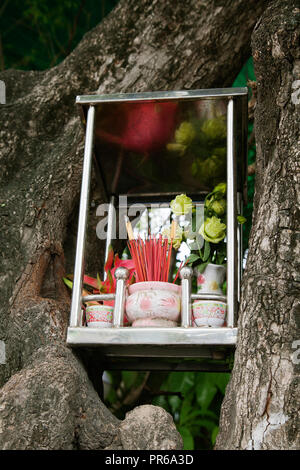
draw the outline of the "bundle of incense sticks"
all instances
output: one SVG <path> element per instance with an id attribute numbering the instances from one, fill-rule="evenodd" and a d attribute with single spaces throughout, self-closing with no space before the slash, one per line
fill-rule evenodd
<path id="1" fill-rule="evenodd" d="M 150 236 L 144 241 L 140 236 L 135 240 L 131 224 L 128 218 L 126 218 L 126 227 L 128 235 L 128 245 L 131 256 L 135 264 L 136 272 L 136 282 L 157 281 L 168 282 L 169 273 L 173 242 L 175 236 L 176 226 L 176 221 L 172 221 L 170 237 L 171 240 L 170 245 L 168 238 L 163 238 L 160 233 L 159 237 Z"/>

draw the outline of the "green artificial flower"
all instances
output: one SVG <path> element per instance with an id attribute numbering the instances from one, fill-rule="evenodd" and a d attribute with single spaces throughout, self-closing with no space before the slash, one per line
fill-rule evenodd
<path id="1" fill-rule="evenodd" d="M 186 121 L 185 121 L 180 124 L 179 128 L 175 131 L 175 140 L 177 144 L 188 146 L 194 139 L 196 134 L 196 132 L 193 126 L 190 122 Z"/>
<path id="2" fill-rule="evenodd" d="M 195 158 L 191 166 L 191 172 L 194 177 L 198 179 L 199 183 L 206 186 L 210 186 L 214 184 L 219 180 L 224 178 L 224 174 L 226 174 L 226 164 L 225 167 L 221 159 L 215 155 L 213 155 L 203 161 L 199 158 Z M 211 192 L 208 196 L 211 196 Z M 220 198 L 222 197 L 220 193 Z"/>
<path id="3" fill-rule="evenodd" d="M 217 157 L 211 156 L 213 157 L 206 158 L 203 162 L 202 160 L 198 159 L 193 162 L 192 169 L 192 174 L 208 184 L 211 178 L 213 178 L 218 170 L 218 164 Z"/>
<path id="4" fill-rule="evenodd" d="M 218 157 L 217 157 L 214 155 L 213 155 L 205 160 L 204 161 L 202 165 L 202 170 L 206 178 L 207 177 L 209 179 L 213 177 L 218 174 L 219 166 L 220 168 L 219 162 L 220 164 Z"/>
<path id="5" fill-rule="evenodd" d="M 213 211 L 216 215 L 221 216 L 225 214 L 226 208 L 226 201 L 223 197 L 222 199 L 216 200 L 209 200 L 208 199 L 209 203 L 207 206 L 208 209 Z"/>
<path id="6" fill-rule="evenodd" d="M 222 158 L 222 159 L 226 159 L 227 150 L 226 147 L 216 147 L 218 148 L 214 148 L 212 152 L 215 155 Z"/>
<path id="7" fill-rule="evenodd" d="M 180 194 L 182 195 L 177 195 L 175 199 L 171 201 L 170 206 L 173 213 L 177 216 L 190 213 L 192 211 L 193 205 L 192 203 L 192 199 L 188 197 L 184 194 Z"/>
<path id="8" fill-rule="evenodd" d="M 218 243 L 222 240 L 223 240 L 226 234 L 226 224 L 222 223 L 220 219 L 214 216 L 210 218 L 207 218 L 200 228 L 199 233 L 206 241 L 213 243 Z"/>
<path id="9" fill-rule="evenodd" d="M 175 250 L 179 249 L 180 246 L 183 239 L 184 233 L 184 232 L 181 227 L 177 225 L 176 227 L 175 236 L 173 239 L 173 247 Z M 163 239 L 164 238 L 168 238 L 168 242 L 171 243 L 171 228 L 165 228 L 162 232 Z"/>
<path id="10" fill-rule="evenodd" d="M 201 176 L 201 163 L 200 159 L 195 159 L 192 164 L 191 168 L 191 172 L 194 177 L 198 176 L 200 174 Z"/>
<path id="11" fill-rule="evenodd" d="M 178 153 L 181 157 L 184 154 L 187 148 L 194 139 L 196 135 L 196 131 L 191 123 L 187 121 L 185 121 L 180 124 L 179 128 L 175 131 L 175 142 L 167 143 L 167 150 L 169 151 Z"/>
<path id="12" fill-rule="evenodd" d="M 206 136 L 209 140 L 218 140 L 225 139 L 226 137 L 227 132 L 226 123 L 223 117 L 217 117 L 219 118 L 210 119 L 206 120 L 203 124 L 201 129 Z"/>
<path id="13" fill-rule="evenodd" d="M 225 214 L 226 208 L 226 200 L 224 197 L 226 193 L 226 183 L 219 183 L 207 197 L 205 202 L 205 206 L 209 211 L 213 211 L 216 215 L 221 216 Z"/>
<path id="14" fill-rule="evenodd" d="M 186 149 L 186 145 L 185 145 L 178 143 L 170 143 L 168 144 L 167 145 L 167 150 L 169 151 L 178 153 L 180 156 L 184 155 Z"/>
<path id="15" fill-rule="evenodd" d="M 238 223 L 241 224 L 245 223 L 247 220 L 244 216 L 240 215 L 238 215 L 237 218 Z"/>
<path id="16" fill-rule="evenodd" d="M 219 183 L 213 190 L 211 194 L 216 194 L 217 192 L 219 196 L 224 196 L 226 193 L 227 186 L 225 182 L 221 183 Z"/>

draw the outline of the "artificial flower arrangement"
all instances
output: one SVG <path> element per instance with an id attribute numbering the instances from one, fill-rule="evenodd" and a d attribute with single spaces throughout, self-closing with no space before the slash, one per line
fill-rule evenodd
<path id="1" fill-rule="evenodd" d="M 219 183 L 206 197 L 204 203 L 204 212 L 203 216 L 198 223 L 198 227 L 195 225 L 196 221 L 192 214 L 192 224 L 194 232 L 190 230 L 186 231 L 178 227 L 176 242 L 178 247 L 182 241 L 188 241 L 191 253 L 186 264 L 197 268 L 201 273 L 209 263 L 219 265 L 224 265 L 226 258 L 226 244 L 224 240 L 226 236 L 226 183 Z M 195 213 L 192 199 L 184 194 L 181 194 L 171 201 L 170 206 L 173 213 L 176 217 Z M 243 216 L 239 215 L 238 222 L 242 224 L 247 220 Z"/>
<path id="2" fill-rule="evenodd" d="M 193 326 L 200 327 L 223 327 L 226 323 L 226 303 L 223 297 L 226 293 L 226 281 L 224 282 L 226 271 L 226 245 L 225 241 L 226 235 L 226 183 L 219 183 L 206 197 L 204 203 L 204 213 L 197 221 L 196 212 L 192 200 L 184 194 L 178 195 L 170 204 L 171 210 L 176 217 L 191 215 L 190 225 L 193 229 L 182 230 L 181 235 L 181 241 L 186 241 L 189 245 L 191 252 L 187 260 L 187 264 L 193 267 L 196 275 L 197 288 L 197 292 L 208 296 L 193 302 L 192 315 Z M 243 223 L 247 220 L 243 217 L 238 215 L 238 222 Z"/>

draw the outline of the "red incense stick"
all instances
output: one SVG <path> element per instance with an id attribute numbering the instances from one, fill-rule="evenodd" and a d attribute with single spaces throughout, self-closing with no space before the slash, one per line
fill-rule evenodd
<path id="1" fill-rule="evenodd" d="M 171 236 L 171 242 L 169 246 L 167 237 L 163 239 L 161 233 L 158 238 L 150 235 L 148 239 L 144 240 L 139 236 L 137 239 L 134 239 L 133 232 L 129 219 L 126 217 L 126 227 L 129 239 L 128 246 L 131 256 L 135 264 L 136 278 L 136 282 L 151 281 L 157 281 L 168 282 L 168 278 L 170 267 L 170 263 L 172 251 L 172 246 L 176 228 L 176 222 L 172 221 Z"/>

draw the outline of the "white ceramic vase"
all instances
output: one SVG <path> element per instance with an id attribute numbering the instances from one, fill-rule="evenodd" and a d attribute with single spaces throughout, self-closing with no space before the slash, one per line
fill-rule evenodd
<path id="1" fill-rule="evenodd" d="M 208 299 L 204 300 L 195 300 L 193 303 L 193 326 L 200 327 L 220 327 L 224 326 L 226 313 L 226 303 L 215 299 Z M 202 274 L 196 270 L 197 280 L 197 293 L 202 294 L 224 295 L 222 290 L 222 286 L 224 282 L 226 273 L 226 267 L 221 265 L 216 265 L 209 263 Z"/>
<path id="2" fill-rule="evenodd" d="M 225 279 L 226 270 L 225 266 L 221 265 L 217 265 L 210 263 L 206 267 L 203 273 L 199 273 L 196 267 L 195 271 L 197 276 L 197 293 L 210 294 L 216 294 L 223 295 L 222 286 Z"/>

